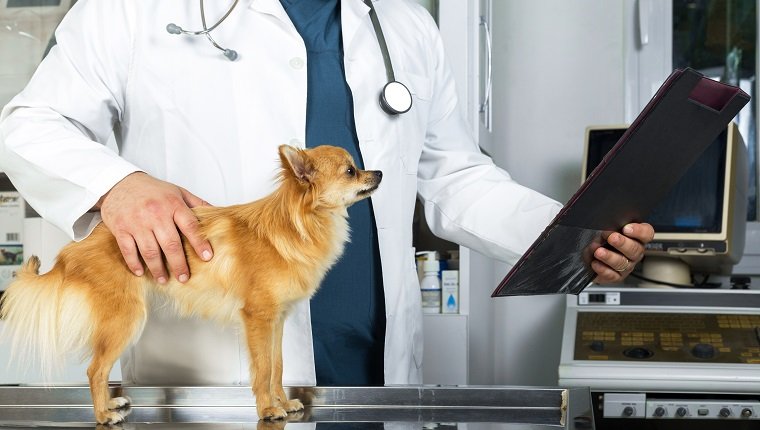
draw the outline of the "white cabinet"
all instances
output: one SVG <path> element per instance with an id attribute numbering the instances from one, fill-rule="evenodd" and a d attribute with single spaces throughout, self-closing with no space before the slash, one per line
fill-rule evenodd
<path id="1" fill-rule="evenodd" d="M 81 363 L 77 362 L 77 357 L 73 356 L 64 361 L 63 356 L 59 367 L 48 379 L 42 372 L 26 363 L 19 363 L 18 358 L 11 363 L 11 354 L 10 347 L 7 343 L 0 341 L 0 385 L 6 384 L 41 385 L 61 384 L 65 385 L 74 384 L 87 384 L 87 363 Z M 120 366 L 117 362 L 112 371 L 109 378 L 110 381 L 117 381 L 121 380 Z M 3 321 L 0 320 L 0 333 L 4 329 L 3 325 Z"/>
<path id="2" fill-rule="evenodd" d="M 428 384 L 451 385 L 462 385 L 467 384 L 468 378 L 468 336 L 468 316 L 459 314 L 425 314 L 424 322 L 423 383 Z"/>

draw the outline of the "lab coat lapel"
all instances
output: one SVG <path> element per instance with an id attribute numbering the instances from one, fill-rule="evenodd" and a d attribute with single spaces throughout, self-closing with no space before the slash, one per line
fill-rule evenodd
<path id="1" fill-rule="evenodd" d="M 252 0 L 248 7 L 258 12 L 267 14 L 272 15 L 282 21 L 286 22 L 290 22 L 290 19 L 287 14 L 279 0 Z"/>
<path id="2" fill-rule="evenodd" d="M 341 0 L 341 15 L 342 37 L 344 52 L 349 49 L 357 30 L 359 27 L 367 17 L 369 9 L 362 0 Z"/>

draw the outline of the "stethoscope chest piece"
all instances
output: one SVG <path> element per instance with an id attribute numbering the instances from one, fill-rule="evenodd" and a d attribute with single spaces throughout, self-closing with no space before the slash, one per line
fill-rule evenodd
<path id="1" fill-rule="evenodd" d="M 412 105 L 412 97 L 408 88 L 403 84 L 395 80 L 387 83 L 383 88 L 380 95 L 380 103 L 383 109 L 388 113 L 393 115 L 405 113 L 405 112 L 409 111 Z"/>

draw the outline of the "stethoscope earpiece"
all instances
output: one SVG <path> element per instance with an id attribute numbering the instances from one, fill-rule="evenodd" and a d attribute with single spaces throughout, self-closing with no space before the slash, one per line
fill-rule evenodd
<path id="1" fill-rule="evenodd" d="M 182 29 L 182 28 L 173 23 L 169 23 L 166 27 L 167 32 L 171 34 L 181 34 L 183 30 Z"/>
<path id="2" fill-rule="evenodd" d="M 238 58 L 238 54 L 235 50 L 229 49 L 225 49 L 224 52 L 224 56 L 228 58 L 230 61 L 234 61 Z"/>
<path id="3" fill-rule="evenodd" d="M 205 35 L 212 45 L 216 48 L 222 51 L 223 55 L 231 61 L 235 61 L 239 56 L 235 50 L 225 48 L 221 46 L 211 37 L 210 32 L 220 25 L 231 13 L 235 8 L 239 0 L 235 0 L 228 10 L 215 24 L 210 27 L 207 27 L 205 16 L 204 0 L 200 0 L 200 11 L 203 30 L 197 31 L 188 31 L 173 23 L 169 23 L 166 27 L 167 32 L 171 34 L 185 34 L 194 36 Z"/>

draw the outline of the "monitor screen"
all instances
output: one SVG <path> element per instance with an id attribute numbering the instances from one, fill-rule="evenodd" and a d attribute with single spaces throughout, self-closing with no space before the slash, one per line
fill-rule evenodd
<path id="1" fill-rule="evenodd" d="M 664 199 L 645 220 L 659 233 L 720 233 L 722 225 L 726 158 L 727 131 L 723 131 L 714 141 Z M 585 172 L 587 177 L 625 132 L 626 128 L 612 128 L 608 129 L 589 129 L 586 166 Z"/>

